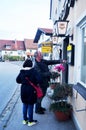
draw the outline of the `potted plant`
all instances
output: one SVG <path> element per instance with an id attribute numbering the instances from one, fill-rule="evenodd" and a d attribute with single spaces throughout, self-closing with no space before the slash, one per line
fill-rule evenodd
<path id="1" fill-rule="evenodd" d="M 59 102 L 55 102 L 51 103 L 50 107 L 50 111 L 53 111 L 57 120 L 60 121 L 65 121 L 69 119 L 70 119 L 72 110 L 72 105 L 68 103 L 66 102 L 68 101 L 57 101 Z"/>
<path id="2" fill-rule="evenodd" d="M 72 85 L 64 83 L 62 84 L 58 83 L 56 84 L 55 82 L 55 85 L 53 89 L 53 93 L 51 97 L 50 97 L 52 100 L 53 101 L 50 105 L 50 111 L 53 111 L 56 117 L 59 121 L 64 121 L 68 120 L 71 116 L 72 109 L 72 105 L 69 103 L 68 103 L 67 99 L 70 95 L 71 97 L 73 93 L 72 86 Z"/>
<path id="3" fill-rule="evenodd" d="M 64 121 L 68 120 L 71 116 L 72 109 L 72 105 L 71 104 L 67 102 L 68 97 L 71 96 L 72 96 L 73 92 L 72 85 L 70 84 L 58 82 L 53 83 L 55 82 L 52 83 L 51 81 L 50 85 L 51 91 L 53 88 L 53 92 L 51 96 L 50 94 L 50 97 L 52 100 L 53 101 L 50 105 L 50 111 L 53 111 L 56 117 L 59 121 Z M 61 70 L 61 68 L 64 72 L 64 69 L 62 65 L 60 66 L 56 66 L 55 70 L 56 69 L 59 69 L 59 73 Z M 50 77 L 53 78 L 54 77 L 54 81 L 55 81 L 55 76 L 54 76 Z"/>

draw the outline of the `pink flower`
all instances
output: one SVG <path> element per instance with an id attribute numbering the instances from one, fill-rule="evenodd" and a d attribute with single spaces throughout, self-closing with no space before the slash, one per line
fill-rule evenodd
<path id="1" fill-rule="evenodd" d="M 53 68 L 56 70 L 58 70 L 58 72 L 66 70 L 65 69 L 65 67 L 61 64 L 59 65 L 57 65 Z"/>

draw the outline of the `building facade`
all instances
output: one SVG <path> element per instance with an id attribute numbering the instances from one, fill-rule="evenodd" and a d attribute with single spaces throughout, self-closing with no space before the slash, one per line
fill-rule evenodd
<path id="1" fill-rule="evenodd" d="M 53 32 L 58 34 L 57 29 L 57 24 L 56 24 L 58 20 L 66 21 L 70 21 L 68 23 L 67 32 L 65 37 L 59 37 L 58 43 L 62 44 L 61 45 L 62 53 L 62 58 L 66 58 L 70 60 L 71 60 L 71 65 L 70 63 L 67 67 L 66 65 L 67 72 L 68 73 L 63 76 L 66 76 L 66 79 L 62 81 L 67 82 L 75 85 L 73 90 L 74 94 L 71 100 L 71 101 L 73 105 L 73 119 L 78 130 L 84 130 L 86 129 L 86 125 L 84 120 L 86 117 L 86 72 L 85 74 L 86 70 L 86 9 L 85 4 L 86 6 L 86 1 L 84 0 L 51 0 L 50 3 L 50 18 L 52 19 L 53 23 Z M 74 55 L 72 58 L 69 53 L 70 49 L 70 47 L 74 47 L 71 50 L 71 55 Z"/>

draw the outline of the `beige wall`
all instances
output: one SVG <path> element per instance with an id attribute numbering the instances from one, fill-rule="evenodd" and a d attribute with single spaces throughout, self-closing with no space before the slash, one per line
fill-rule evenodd
<path id="1" fill-rule="evenodd" d="M 79 93 L 78 94 L 76 90 L 74 90 L 73 104 L 74 108 L 74 113 L 77 120 L 82 130 L 86 130 L 86 121 L 85 123 L 86 115 L 86 111 L 83 110 L 86 109 L 86 102 Z"/>
<path id="2" fill-rule="evenodd" d="M 75 23 L 76 25 L 77 20 L 81 17 L 80 16 L 84 15 L 83 14 L 86 10 L 86 0 L 78 0 L 75 2 L 75 6 L 72 8 L 71 6 L 70 11 L 70 13 L 68 17 L 68 20 L 71 22 L 69 23 L 73 28 Z"/>
<path id="3" fill-rule="evenodd" d="M 86 9 L 86 0 L 78 0 L 75 5 L 75 9 L 74 9 L 76 16 L 76 20 L 79 16 L 80 18 L 80 14 L 81 16 L 82 14 Z"/>
<path id="4" fill-rule="evenodd" d="M 74 95 L 72 100 L 74 111 L 74 116 L 75 116 L 78 123 L 81 129 L 82 130 L 86 130 L 86 121 L 85 123 L 86 116 L 86 112 L 85 110 L 81 111 L 76 112 L 78 111 L 76 110 L 81 110 L 86 108 L 86 102 L 80 94 L 78 93 L 77 98 L 74 97 L 76 97 L 76 93 L 78 92 L 75 91 L 74 90 Z M 70 25 L 73 30 L 77 30 L 76 24 L 82 16 L 86 10 L 86 0 L 77 0 L 73 9 L 72 7 L 70 10 L 70 14 L 68 18 L 70 22 Z M 70 73 L 70 77 L 69 77 L 70 79 L 68 80 L 72 81 L 73 75 L 74 74 L 75 74 L 74 77 L 77 77 L 77 74 L 76 74 L 70 70 L 69 69 Z M 74 34 L 74 40 L 73 42 L 76 46 L 76 39 L 80 37 L 76 36 L 76 34 Z M 75 60 L 77 61 L 78 60 L 78 56 Z M 76 47 L 75 50 L 76 51 L 77 51 Z M 76 31 L 75 31 L 73 32 L 78 32 Z M 71 77 L 72 75 L 72 79 Z"/>

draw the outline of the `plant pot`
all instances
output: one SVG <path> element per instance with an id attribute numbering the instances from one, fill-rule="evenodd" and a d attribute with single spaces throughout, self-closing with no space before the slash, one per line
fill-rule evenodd
<path id="1" fill-rule="evenodd" d="M 68 103 L 65 101 L 58 101 L 60 102 L 55 102 L 50 105 L 50 110 L 54 112 L 55 115 L 57 120 L 61 121 L 65 121 L 69 119 L 70 119 L 71 115 L 73 108 L 72 110 L 72 105 Z"/>
<path id="2" fill-rule="evenodd" d="M 54 113 L 57 120 L 60 121 L 65 121 L 69 120 L 71 116 L 71 112 L 70 111 L 66 113 L 59 111 L 55 111 Z"/>
<path id="3" fill-rule="evenodd" d="M 55 83 L 52 83 L 50 86 L 51 89 L 55 89 L 56 86 Z"/>

